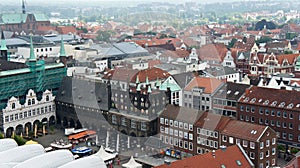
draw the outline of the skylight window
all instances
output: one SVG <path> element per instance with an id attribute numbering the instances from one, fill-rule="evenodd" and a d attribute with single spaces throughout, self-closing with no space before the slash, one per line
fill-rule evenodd
<path id="1" fill-rule="evenodd" d="M 221 168 L 225 168 L 227 167 L 223 164 L 222 163 Z"/>
<path id="2" fill-rule="evenodd" d="M 229 90 L 228 89 L 227 94 L 230 94 L 231 92 L 231 90 Z"/>
<path id="3" fill-rule="evenodd" d="M 236 160 L 236 162 L 238 166 L 242 166 L 242 164 L 240 160 Z"/>
<path id="4" fill-rule="evenodd" d="M 261 103 L 262 101 L 262 99 L 258 99 L 260 100 L 257 102 Z"/>
<path id="5" fill-rule="evenodd" d="M 297 104 L 296 107 L 299 108 L 300 106 L 300 104 Z"/>
<path id="6" fill-rule="evenodd" d="M 237 91 L 233 94 L 236 95 L 240 94 L 239 93 L 239 91 Z"/>

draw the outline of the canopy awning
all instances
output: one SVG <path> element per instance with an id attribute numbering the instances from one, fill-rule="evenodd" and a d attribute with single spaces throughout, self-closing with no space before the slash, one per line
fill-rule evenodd
<path id="1" fill-rule="evenodd" d="M 142 168 L 142 165 L 138 163 L 134 160 L 133 156 L 132 155 L 130 159 L 127 163 L 123 164 L 122 163 L 122 167 L 129 168 Z"/>
<path id="2" fill-rule="evenodd" d="M 99 157 L 104 161 L 104 162 L 115 158 L 116 156 L 116 154 L 112 154 L 105 151 L 102 145 L 99 150 L 96 154 L 93 155 Z"/>
<path id="3" fill-rule="evenodd" d="M 75 140 L 79 140 L 77 139 L 83 138 L 87 136 L 95 135 L 97 133 L 95 131 L 91 130 L 87 130 L 76 134 L 70 135 L 69 135 L 68 139 L 70 140 L 74 139 Z"/>

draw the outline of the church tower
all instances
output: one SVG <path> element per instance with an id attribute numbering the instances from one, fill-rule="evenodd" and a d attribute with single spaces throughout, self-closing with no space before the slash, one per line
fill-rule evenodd
<path id="1" fill-rule="evenodd" d="M 64 64 L 66 67 L 67 65 L 67 61 L 66 54 L 65 50 L 64 43 L 62 35 L 61 36 L 61 44 L 59 58 L 60 62 Z"/>
<path id="2" fill-rule="evenodd" d="M 5 35 L 4 37 L 4 33 L 2 30 L 1 41 L 1 46 L 0 50 L 1 54 L 1 59 L 4 60 L 8 60 L 8 50 L 6 44 Z"/>
<path id="3" fill-rule="evenodd" d="M 22 14 L 25 14 L 26 13 L 25 4 L 25 0 L 22 0 Z"/>

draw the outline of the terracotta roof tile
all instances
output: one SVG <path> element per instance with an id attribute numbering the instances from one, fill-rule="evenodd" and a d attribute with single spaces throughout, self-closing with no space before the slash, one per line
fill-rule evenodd
<path id="1" fill-rule="evenodd" d="M 213 61 L 222 62 L 225 56 L 226 56 L 226 52 L 228 51 L 227 47 L 223 44 L 208 44 L 201 47 L 201 48 L 197 50 L 198 52 L 199 58 L 204 61 Z"/>
<path id="2" fill-rule="evenodd" d="M 281 54 L 283 55 L 278 55 L 277 58 L 279 64 L 282 64 L 284 60 L 287 60 L 290 65 L 293 65 L 295 61 L 299 55 L 300 54 Z"/>
<path id="3" fill-rule="evenodd" d="M 148 63 L 148 67 L 151 68 L 155 66 L 156 65 L 161 64 L 161 61 L 159 60 L 149 60 Z"/>
<path id="4" fill-rule="evenodd" d="M 246 89 L 245 95 L 238 101 L 241 102 L 247 102 L 253 104 L 255 104 L 261 106 L 272 106 L 272 104 L 278 108 L 287 108 L 287 109 L 299 111 L 300 109 L 300 102 L 299 98 L 300 96 L 300 92 L 293 90 L 277 89 L 265 88 L 254 86 L 247 90 Z M 282 104 L 284 106 L 280 106 L 280 105 L 283 101 L 284 105 Z M 251 102 L 252 98 L 254 100 Z M 289 108 L 288 104 L 289 105 L 291 106 Z M 276 100 L 276 105 L 275 103 Z"/>
<path id="5" fill-rule="evenodd" d="M 205 77 L 198 77 L 198 76 L 194 78 L 184 89 L 185 90 L 191 91 L 192 89 L 196 87 L 200 87 L 205 88 L 204 91 L 204 93 L 210 94 L 214 92 L 222 83 L 222 81 L 215 78 Z"/>
<path id="6" fill-rule="evenodd" d="M 160 79 L 165 79 L 171 75 L 168 72 L 158 68 L 154 67 L 151 68 L 139 71 L 135 74 L 134 75 L 132 78 L 131 82 L 135 82 L 136 80 L 137 74 L 139 78 L 139 81 L 143 83 L 144 81 L 145 83 L 147 76 L 149 81 L 156 81 L 158 77 Z"/>
<path id="7" fill-rule="evenodd" d="M 169 119 L 181 121 L 191 123 L 189 124 L 193 124 L 197 122 L 200 117 L 204 112 L 198 110 L 185 107 L 176 106 L 168 104 L 165 109 L 160 115 L 160 117 L 168 118 Z"/>
<path id="8" fill-rule="evenodd" d="M 221 133 L 223 134 L 232 136 L 237 138 L 244 139 L 251 141 L 257 141 L 259 138 L 264 132 L 267 127 L 267 126 L 250 123 L 236 120 L 230 120 L 225 127 Z"/>
<path id="9" fill-rule="evenodd" d="M 75 27 L 71 26 L 58 26 L 57 29 L 57 31 L 61 34 L 76 33 L 77 33 L 77 31 Z"/>
<path id="10" fill-rule="evenodd" d="M 214 114 L 209 112 L 205 112 L 199 119 L 194 126 L 207 129 L 211 130 L 220 131 L 224 129 L 224 128 L 231 119 L 228 117 L 227 117 L 220 115 Z"/>
<path id="11" fill-rule="evenodd" d="M 213 156 L 212 152 L 206 153 L 207 154 L 197 155 L 186 159 L 175 161 L 177 162 L 173 162 L 169 165 L 164 164 L 164 165 L 157 166 L 156 168 L 221 168 L 223 164 L 226 168 L 249 168 L 254 167 L 252 162 L 250 161 L 249 163 L 249 159 L 243 152 L 243 151 L 242 147 L 236 145 L 232 145 L 234 146 L 227 147 L 225 151 L 223 151 L 220 149 L 215 151 L 215 156 Z M 240 165 L 237 164 L 238 160 L 242 164 Z"/>
<path id="12" fill-rule="evenodd" d="M 297 156 L 294 158 L 283 167 L 284 168 L 296 168 L 300 167 L 300 156 Z"/>

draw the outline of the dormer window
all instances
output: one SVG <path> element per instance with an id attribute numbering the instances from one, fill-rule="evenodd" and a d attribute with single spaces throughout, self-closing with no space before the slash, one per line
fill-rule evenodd
<path id="1" fill-rule="evenodd" d="M 277 105 L 277 101 L 273 101 L 275 102 L 272 102 L 271 106 L 276 106 Z"/>
<path id="2" fill-rule="evenodd" d="M 46 101 L 49 101 L 49 96 L 47 94 L 46 99 Z"/>
<path id="3" fill-rule="evenodd" d="M 285 106 L 285 102 L 281 102 L 279 105 L 279 107 L 284 107 Z"/>
<path id="4" fill-rule="evenodd" d="M 266 101 L 262 104 L 264 105 L 268 105 L 269 104 L 269 100 L 264 100 Z"/>
<path id="5" fill-rule="evenodd" d="M 257 98 L 252 98 L 250 102 L 251 103 L 255 103 L 256 99 Z"/>
<path id="6" fill-rule="evenodd" d="M 15 103 L 12 103 L 12 109 L 15 109 Z"/>
<path id="7" fill-rule="evenodd" d="M 244 102 L 248 102 L 249 101 L 249 97 L 246 97 L 244 100 Z"/>
<path id="8" fill-rule="evenodd" d="M 294 104 L 292 103 L 291 103 L 286 107 L 289 108 L 293 108 Z"/>

